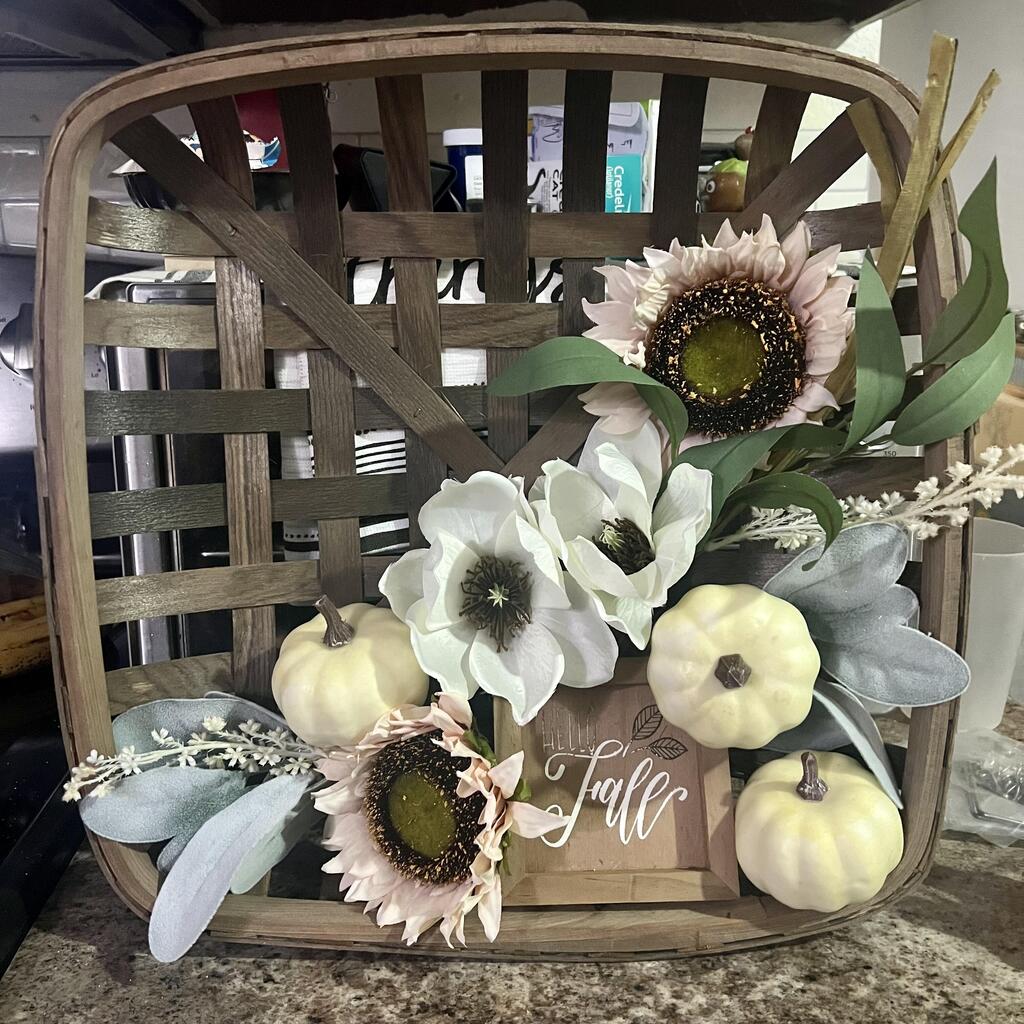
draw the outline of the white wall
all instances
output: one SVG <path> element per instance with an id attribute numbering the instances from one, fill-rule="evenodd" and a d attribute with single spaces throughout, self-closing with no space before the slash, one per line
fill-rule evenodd
<path id="1" fill-rule="evenodd" d="M 925 0 L 886 18 L 882 21 L 880 63 L 919 92 L 926 76 L 931 32 L 938 32 L 959 39 L 958 60 L 946 121 L 946 141 L 961 121 L 990 68 L 995 68 L 1003 79 L 983 119 L 953 171 L 953 183 L 958 203 L 962 203 L 996 156 L 999 163 L 999 197 L 1002 245 L 1010 283 L 1011 307 L 1024 307 L 1024 53 L 1024 2 L 1020 0 Z"/>

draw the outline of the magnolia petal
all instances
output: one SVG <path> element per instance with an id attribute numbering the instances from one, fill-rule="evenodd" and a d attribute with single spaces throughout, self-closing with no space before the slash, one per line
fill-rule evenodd
<path id="1" fill-rule="evenodd" d="M 534 615 L 535 622 L 544 625 L 560 648 L 562 667 L 560 682 L 567 686 L 587 688 L 606 682 L 612 677 L 619 650 L 612 632 L 602 618 L 593 598 L 571 579 L 566 580 L 566 590 L 572 601 L 572 607 L 566 610 L 536 609 Z"/>
<path id="2" fill-rule="evenodd" d="M 410 626 L 410 636 L 414 652 L 423 671 L 439 681 L 444 691 L 468 700 L 476 691 L 477 685 L 469 666 L 468 652 L 476 637 L 476 631 L 469 623 L 462 622 L 450 627 L 431 631 L 426 629 L 423 621 L 427 612 L 425 601 L 413 607 L 407 621 Z"/>
<path id="3" fill-rule="evenodd" d="M 612 444 L 634 468 L 642 483 L 642 492 L 646 495 L 648 503 L 652 504 L 659 491 L 662 480 L 662 442 L 656 426 L 651 419 L 646 419 L 636 430 L 620 435 L 613 435 L 596 425 L 589 433 L 579 460 L 579 468 L 585 474 L 595 476 L 595 472 L 601 465 L 598 453 L 603 445 Z M 609 495 L 614 493 L 605 489 Z"/>
<path id="4" fill-rule="evenodd" d="M 531 721 L 550 696 L 565 673 L 565 658 L 560 644 L 545 625 L 541 624 L 539 614 L 511 641 L 508 650 L 497 651 L 494 643 L 486 633 L 480 630 L 469 650 L 468 664 L 470 672 L 484 690 L 508 701 L 517 724 L 524 725 Z M 565 614 L 545 611 L 545 615 Z"/>
<path id="5" fill-rule="evenodd" d="M 584 589 L 592 591 L 601 591 L 617 597 L 637 597 L 637 592 L 634 583 L 618 565 L 601 552 L 590 538 L 578 537 L 567 544 L 567 567 L 571 575 Z"/>
<path id="6" fill-rule="evenodd" d="M 380 592 L 388 601 L 393 612 L 401 619 L 405 620 L 412 605 L 423 598 L 423 582 L 424 566 L 429 551 L 422 549 L 414 549 L 403 554 L 398 560 L 387 567 L 378 585 Z"/>
<path id="7" fill-rule="evenodd" d="M 597 599 L 602 618 L 614 629 L 625 634 L 638 650 L 644 650 L 649 643 L 653 620 L 654 603 L 635 597 L 625 597 L 619 598 L 598 594 Z"/>
<path id="8" fill-rule="evenodd" d="M 512 513 L 532 518 L 519 478 L 514 480 L 494 472 L 481 471 L 473 474 L 465 483 L 449 479 L 442 481 L 440 490 L 422 506 L 419 516 L 419 524 L 427 543 L 432 544 L 442 530 L 460 538 L 481 550 L 491 550 L 500 528 Z"/>
<path id="9" fill-rule="evenodd" d="M 542 607 L 567 608 L 570 600 L 565 595 L 563 584 L 563 573 L 554 549 L 537 527 L 517 516 L 511 515 L 503 526 L 494 544 L 493 552 L 497 557 L 519 563 L 530 575 L 530 601 L 533 608 Z"/>
<path id="10" fill-rule="evenodd" d="M 428 610 L 422 622 L 426 630 L 433 630 L 456 625 L 461 621 L 461 609 L 464 599 L 462 584 L 467 574 L 479 561 L 478 553 L 458 538 L 444 530 L 440 529 L 424 563 L 423 581 L 424 595 Z"/>
<path id="11" fill-rule="evenodd" d="M 591 537 L 600 531 L 602 520 L 614 519 L 616 510 L 611 499 L 587 473 L 561 460 L 555 460 L 543 466 L 543 484 L 546 501 L 546 511 L 557 528 L 558 547 L 564 546 L 564 542 L 579 536 Z M 539 523 L 542 513 L 535 507 Z"/>
<path id="12" fill-rule="evenodd" d="M 703 537 L 711 525 L 713 474 L 708 470 L 696 467 L 688 463 L 680 463 L 674 468 L 665 485 L 665 489 L 654 509 L 652 524 L 657 545 L 657 534 L 670 524 L 683 524 L 694 531 L 697 540 Z"/>

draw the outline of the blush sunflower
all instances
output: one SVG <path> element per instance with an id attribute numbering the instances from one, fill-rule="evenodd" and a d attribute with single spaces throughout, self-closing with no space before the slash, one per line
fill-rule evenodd
<path id="1" fill-rule="evenodd" d="M 684 247 L 674 240 L 668 250 L 644 249 L 646 267 L 634 263 L 598 268 L 607 281 L 608 300 L 597 303 L 584 302 L 584 310 L 595 325 L 584 334 L 604 344 L 625 361 L 676 392 L 688 409 L 690 429 L 682 447 L 734 435 L 804 422 L 814 413 L 839 406 L 824 382 L 838 364 L 848 342 L 854 315 L 848 308 L 853 281 L 836 271 L 839 244 L 812 255 L 809 228 L 801 221 L 782 242 L 767 215 L 758 231 L 737 235 L 727 220 L 712 243 Z M 588 412 L 600 418 L 600 428 L 613 435 L 633 432 L 651 415 L 647 404 L 631 384 L 601 382 L 580 396 Z"/>
<path id="2" fill-rule="evenodd" d="M 475 908 L 486 936 L 492 942 L 499 931 L 502 905 L 499 869 L 508 832 L 532 839 L 564 825 L 566 819 L 518 799 L 524 791 L 521 781 L 524 757 L 522 750 L 496 764 L 473 730 L 469 704 L 457 695 L 443 694 L 429 707 L 402 706 L 381 717 L 372 731 L 356 747 L 334 750 L 316 766 L 332 784 L 315 795 L 315 807 L 327 815 L 323 845 L 337 854 L 323 866 L 324 872 L 341 875 L 339 887 L 346 901 L 365 901 L 367 913 L 376 909 L 379 926 L 404 924 L 403 938 L 410 946 L 435 923 L 450 946 L 453 938 L 464 944 L 464 918 Z"/>

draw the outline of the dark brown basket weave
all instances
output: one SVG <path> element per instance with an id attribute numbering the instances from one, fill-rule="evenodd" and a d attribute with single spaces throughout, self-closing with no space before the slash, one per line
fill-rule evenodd
<path id="1" fill-rule="evenodd" d="M 532 477 L 544 459 L 574 454 L 592 422 L 569 395 L 534 433 L 546 405 L 527 398 L 487 398 L 478 386 L 439 390 L 441 346 L 486 347 L 489 373 L 506 367 L 523 347 L 586 328 L 579 300 L 602 295 L 595 262 L 714 232 L 721 218 L 694 214 L 693 193 L 708 80 L 715 77 L 765 83 L 748 180 L 748 207 L 733 224 L 753 228 L 768 211 L 781 234 L 864 152 L 844 113 L 791 163 L 794 140 L 809 93 L 874 101 L 899 166 L 905 165 L 916 120 L 914 95 L 872 65 L 838 53 L 775 40 L 664 28 L 549 24 L 370 33 L 299 39 L 201 53 L 128 72 L 95 88 L 72 107 L 55 132 L 46 175 L 41 236 L 37 341 L 40 489 L 57 682 L 70 760 L 111 748 L 110 704 L 223 687 L 266 699 L 275 651 L 274 604 L 311 601 L 324 590 L 339 601 L 373 597 L 387 558 L 359 556 L 358 516 L 416 511 L 448 472 L 462 478 L 482 467 Z M 832 915 L 790 910 L 765 896 L 689 905 L 509 909 L 493 946 L 473 924 L 468 955 L 533 958 L 626 958 L 681 955 L 763 944 L 821 931 L 898 897 L 927 872 L 941 819 L 955 704 L 914 710 L 904 781 L 906 853 L 872 903 Z M 422 75 L 451 69 L 481 72 L 486 213 L 437 215 L 431 211 Z M 191 432 L 224 433 L 227 483 L 116 493 L 88 493 L 86 437 Z M 613 72 L 650 71 L 662 75 L 654 207 L 650 214 L 604 214 L 605 119 Z M 402 950 L 398 928 L 379 930 L 358 904 L 230 895 L 210 927 L 218 938 L 265 943 Z M 390 213 L 337 213 L 329 125 L 321 82 L 374 77 L 390 178 Z M 216 256 L 216 308 L 82 302 L 87 242 L 149 252 Z M 233 651 L 106 674 L 99 626 L 128 620 L 232 608 Z M 221 390 L 85 393 L 82 348 L 85 341 L 123 347 L 217 349 Z M 523 142 L 529 69 L 566 69 L 565 213 L 529 215 L 523 200 Z M 92 539 L 228 524 L 230 566 L 96 581 L 92 562 Z M 279 89 L 294 184 L 295 214 L 257 214 L 232 93 Z M 916 302 L 899 304 L 904 334 L 925 333 L 957 283 L 957 254 L 949 194 L 941 194 L 918 235 Z M 955 647 L 962 641 L 963 534 L 953 530 L 926 544 L 920 576 L 921 627 Z M 100 147 L 111 138 L 192 212 L 186 213 L 116 207 L 89 200 L 90 171 Z M 838 493 L 874 493 L 911 484 L 964 455 L 960 441 L 931 445 L 923 459 L 871 459 L 832 481 Z M 158 877 L 146 852 L 92 838 L 96 856 L 120 897 L 141 915 L 152 906 Z M 806 215 L 817 248 L 840 240 L 847 250 L 880 244 L 883 226 L 878 204 Z M 353 431 L 404 424 L 409 456 L 405 475 L 355 477 Z M 397 306 L 353 308 L 343 300 L 346 258 L 394 257 Z M 435 259 L 484 257 L 487 304 L 437 306 Z M 312 430 L 318 476 L 311 480 L 270 481 L 267 433 Z M 271 523 L 296 516 L 320 519 L 320 561 L 272 562 Z M 309 350 L 309 390 L 264 391 L 264 350 Z M 563 257 L 564 302 L 546 306 L 525 303 L 528 258 Z M 151 115 L 188 103 L 203 144 L 204 166 Z M 751 572 L 750 555 L 721 553 L 702 559 L 693 572 L 723 581 Z M 261 303 L 261 279 L 288 311 Z M 435 930 L 415 950 L 446 951 Z M 470 428 L 487 423 L 487 445 Z M 353 387 L 353 370 L 369 385 Z"/>

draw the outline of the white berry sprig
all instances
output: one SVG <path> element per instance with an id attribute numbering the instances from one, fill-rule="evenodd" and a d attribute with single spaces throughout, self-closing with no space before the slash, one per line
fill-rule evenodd
<path id="1" fill-rule="evenodd" d="M 230 768 L 253 773 L 306 775 L 312 771 L 317 759 L 326 756 L 323 752 L 299 741 L 293 734 L 281 728 L 264 729 L 262 724 L 251 719 L 230 730 L 222 716 L 204 718 L 202 732 L 192 733 L 188 740 L 181 740 L 169 734 L 167 729 L 152 730 L 151 735 L 159 747 L 150 751 L 137 752 L 134 746 L 124 747 L 118 754 L 110 756 L 91 751 L 85 761 L 72 768 L 70 781 L 64 785 L 63 801 L 79 801 L 83 791 L 89 789 L 97 797 L 107 795 L 115 783 L 153 767 L 174 765 L 182 767 Z"/>
<path id="2" fill-rule="evenodd" d="M 998 503 L 1008 490 L 1024 498 L 1024 474 L 1020 471 L 1024 458 L 1024 443 L 1005 449 L 993 446 L 980 453 L 978 467 L 958 461 L 946 470 L 948 482 L 943 484 L 934 476 L 917 483 L 913 499 L 896 492 L 886 492 L 873 501 L 863 496 L 845 498 L 839 501 L 844 517 L 843 528 L 869 522 L 884 522 L 903 526 L 916 539 L 928 539 L 936 536 L 942 528 L 963 526 L 969 520 L 971 505 L 976 502 L 986 510 Z M 771 541 L 777 549 L 795 550 L 819 541 L 823 534 L 814 514 L 792 505 L 789 509 L 754 509 L 751 520 L 731 534 L 716 539 L 707 545 L 707 550 L 716 550 L 744 542 Z"/>

